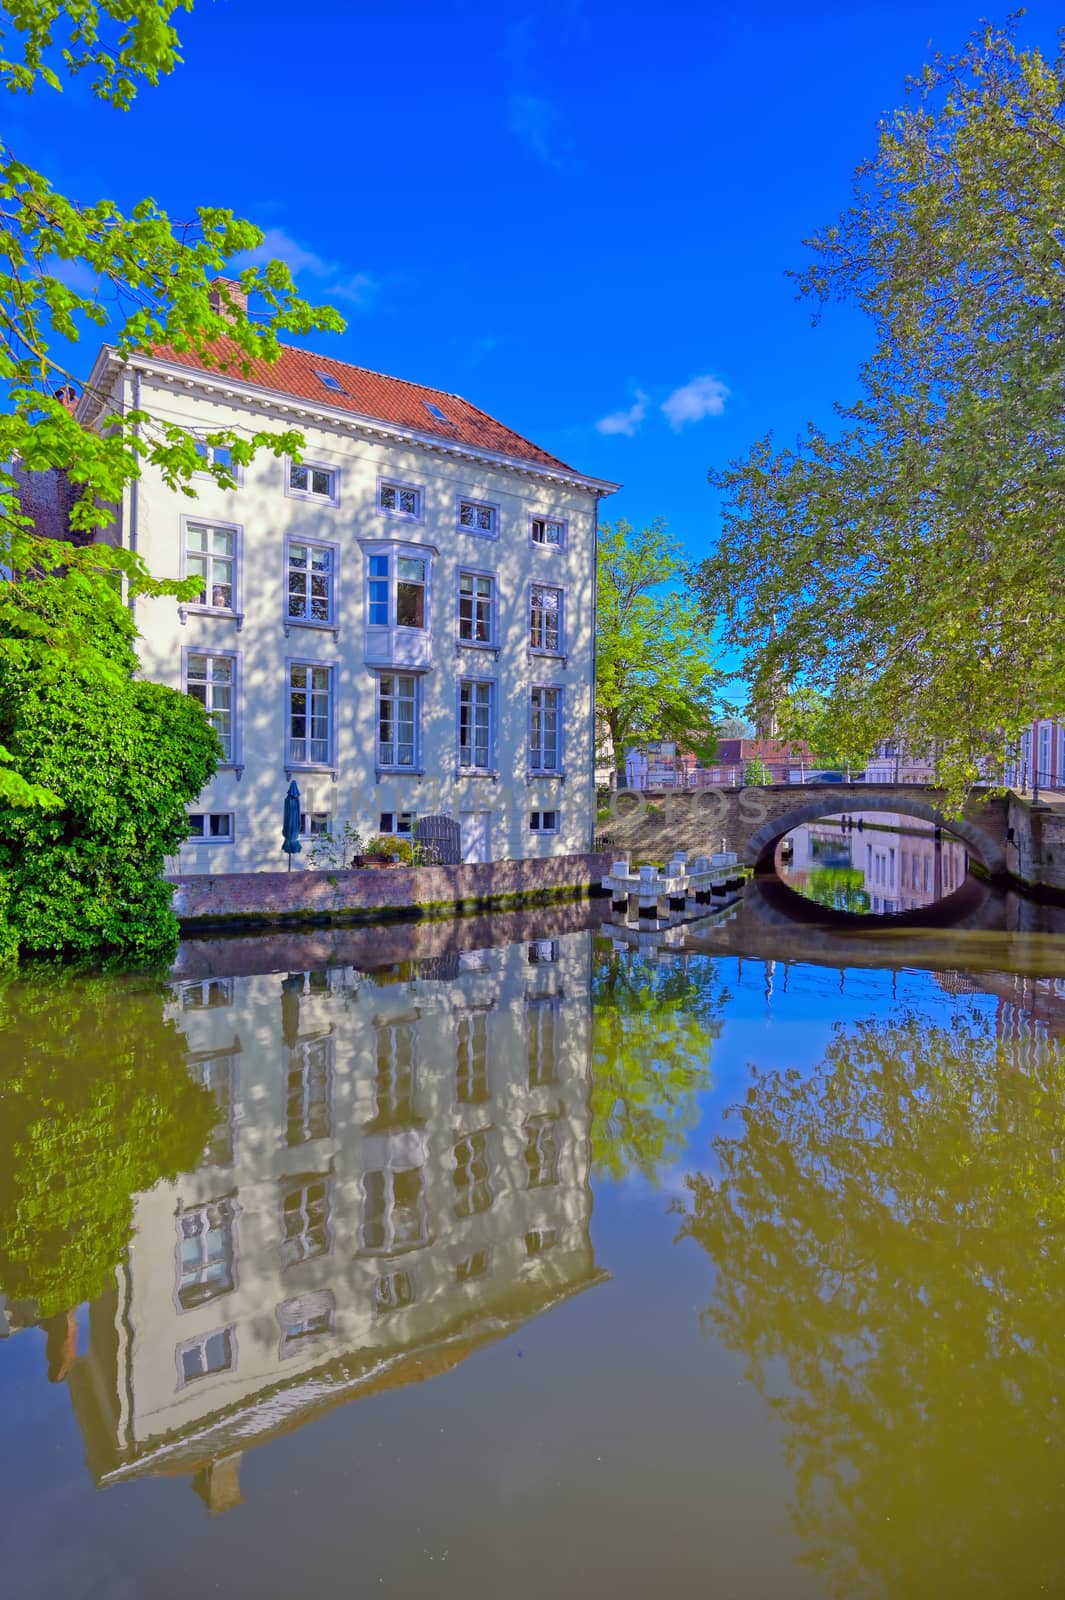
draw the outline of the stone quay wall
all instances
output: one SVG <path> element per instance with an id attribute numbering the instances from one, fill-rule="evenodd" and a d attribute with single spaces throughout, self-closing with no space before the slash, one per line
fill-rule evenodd
<path id="1" fill-rule="evenodd" d="M 591 853 L 434 867 L 385 866 L 347 870 L 323 869 L 275 873 L 197 874 L 175 878 L 173 907 L 183 929 L 398 919 L 476 911 L 495 905 L 517 904 L 589 893 L 609 870 L 612 852 Z"/>
<path id="2" fill-rule="evenodd" d="M 1033 807 L 1029 801 L 1011 793 L 1009 800 L 1007 843 L 1006 847 L 1007 867 L 1012 878 L 1029 889 L 1047 891 L 1056 896 L 1065 895 L 1065 808 L 1057 797 L 1045 807 Z"/>

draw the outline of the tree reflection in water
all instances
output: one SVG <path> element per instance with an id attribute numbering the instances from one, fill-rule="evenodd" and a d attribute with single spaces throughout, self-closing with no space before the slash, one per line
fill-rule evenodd
<path id="1" fill-rule="evenodd" d="M 635 1172 L 654 1183 L 660 1170 L 675 1163 L 682 1154 L 688 1133 L 699 1116 L 698 1092 L 710 1086 L 709 1059 L 722 1025 L 721 1013 L 729 997 L 714 963 L 702 960 L 664 967 L 627 951 L 618 952 L 609 940 L 597 940 L 593 956 L 592 1157 L 594 1173 L 619 1180 Z"/>
<path id="2" fill-rule="evenodd" d="M 134 1194 L 197 1164 L 217 1113 L 212 1096 L 188 1076 L 185 1040 L 163 1013 L 164 984 L 150 980 L 79 976 L 58 968 L 41 978 L 0 988 L 0 1028 L 5 1042 L 0 1075 L 0 1289 L 11 1301 L 28 1300 L 42 1321 L 57 1317 L 101 1293 L 126 1249 L 132 1224 Z"/>
<path id="3" fill-rule="evenodd" d="M 704 1316 L 726 1343 L 749 1358 L 749 1373 L 782 1421 L 796 1481 L 795 1515 L 811 1561 L 829 1575 L 836 1595 L 922 1596 L 1061 1593 L 1065 1570 L 1060 1531 L 1065 1442 L 1062 1359 L 1065 1312 L 1065 1055 L 1058 1040 L 1003 1041 L 975 1013 L 939 1029 L 916 1015 L 840 1028 L 815 1073 L 755 1071 L 737 1135 L 714 1140 L 718 1177 L 692 1176 L 682 1233 L 704 1247 L 718 1269 L 714 1296 Z"/>

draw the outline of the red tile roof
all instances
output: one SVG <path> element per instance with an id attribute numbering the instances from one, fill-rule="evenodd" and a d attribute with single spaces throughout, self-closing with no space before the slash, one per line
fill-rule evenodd
<path id="1" fill-rule="evenodd" d="M 238 346 L 224 338 L 208 345 L 212 357 L 210 365 L 196 354 L 166 346 L 154 347 L 151 354 L 161 361 L 201 371 L 227 371 L 235 379 L 318 406 L 326 406 L 448 440 L 580 476 L 584 476 L 465 400 L 449 393 L 351 365 L 337 359 L 283 344 L 277 362 L 253 361 L 245 374 Z M 341 389 L 332 389 L 317 376 L 318 371 L 336 379 Z M 447 421 L 437 418 L 426 407 L 431 404 L 441 409 Z"/>

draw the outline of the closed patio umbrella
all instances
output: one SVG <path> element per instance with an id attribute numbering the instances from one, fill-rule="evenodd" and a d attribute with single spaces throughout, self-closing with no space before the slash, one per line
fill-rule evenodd
<path id="1" fill-rule="evenodd" d="M 296 780 L 291 780 L 284 802 L 283 817 L 283 834 L 282 849 L 288 856 L 288 870 L 291 870 L 292 856 L 301 851 L 300 834 L 300 793 Z"/>

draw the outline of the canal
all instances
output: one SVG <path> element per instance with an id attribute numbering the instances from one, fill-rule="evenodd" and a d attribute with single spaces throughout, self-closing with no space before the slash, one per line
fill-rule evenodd
<path id="1" fill-rule="evenodd" d="M 1065 1470 L 1065 914 L 997 898 L 980 927 L 891 935 L 780 927 L 752 901 L 679 951 L 634 950 L 602 936 L 596 905 L 426 925 L 186 942 L 168 974 L 18 978 L 0 989 L 0 1391 L 3 1407 L 1 1557 L 6 1591 L 25 1600 L 184 1600 L 193 1596 L 644 1596 L 664 1590 L 745 1598 L 1011 1596 L 1065 1593 L 1061 1524 Z M 912 891 L 865 875 L 866 828 L 792 851 L 791 872 L 863 871 L 844 891 L 890 898 Z M 940 854 L 941 879 L 965 866 Z"/>

